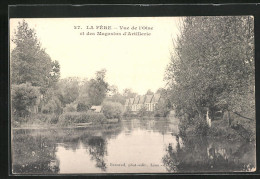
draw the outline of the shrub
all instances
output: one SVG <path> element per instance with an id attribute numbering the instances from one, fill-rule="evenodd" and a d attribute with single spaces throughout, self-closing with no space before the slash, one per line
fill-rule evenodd
<path id="1" fill-rule="evenodd" d="M 79 123 L 86 123 L 91 122 L 95 124 L 101 124 L 106 122 L 106 117 L 101 113 L 97 113 L 90 111 L 86 111 L 88 112 L 66 112 L 62 114 L 59 118 L 59 124 L 63 126 L 71 125 Z"/>
<path id="2" fill-rule="evenodd" d="M 158 104 L 157 104 L 155 108 L 154 115 L 156 117 L 166 117 L 169 113 L 171 109 L 171 106 L 169 101 L 165 99 L 161 99 Z"/>
<path id="3" fill-rule="evenodd" d="M 120 119 L 123 112 L 123 107 L 121 103 L 116 102 L 112 102 L 108 101 L 108 102 L 103 103 L 103 109 L 102 107 L 103 113 L 107 119 L 111 119 L 115 118 Z"/>
<path id="4" fill-rule="evenodd" d="M 199 135 L 206 136 L 208 132 L 209 128 L 209 127 L 205 119 L 202 119 L 198 117 L 196 117 L 194 123 L 195 121 L 195 133 Z"/>
<path id="5" fill-rule="evenodd" d="M 79 102 L 77 106 L 77 110 L 78 112 L 87 111 L 88 110 L 88 106 L 86 104 Z"/>
<path id="6" fill-rule="evenodd" d="M 47 114 L 54 113 L 61 114 L 62 112 L 62 111 L 61 103 L 58 98 L 53 98 L 55 99 L 52 99 L 46 104 L 42 107 L 42 113 Z"/>
<path id="7" fill-rule="evenodd" d="M 77 110 L 76 106 L 78 106 L 74 103 L 69 103 L 71 104 L 67 104 L 64 109 L 64 112 L 76 112 Z"/>
<path id="8" fill-rule="evenodd" d="M 186 131 L 189 126 L 189 121 L 187 119 L 184 119 L 180 120 L 180 122 L 178 126 L 180 136 L 186 136 Z"/>
<path id="9" fill-rule="evenodd" d="M 146 114 L 146 107 L 144 106 L 142 106 L 140 110 L 138 112 L 138 116 L 141 117 L 145 116 Z"/>
<path id="10" fill-rule="evenodd" d="M 34 107 L 38 107 L 39 101 L 40 91 L 39 93 L 39 88 L 37 87 L 32 86 L 30 83 L 22 83 L 24 84 L 17 85 L 13 85 L 11 88 L 11 97 L 12 113 L 17 116 L 20 117 L 25 117 L 33 113 L 32 108 Z"/>
<path id="11" fill-rule="evenodd" d="M 37 119 L 39 121 L 44 123 L 55 124 L 58 122 L 59 116 L 60 115 L 54 114 L 38 114 L 33 117 L 33 118 Z"/>
<path id="12" fill-rule="evenodd" d="M 201 118 L 200 118 L 197 116 L 196 116 L 193 118 L 191 118 L 187 115 L 180 120 L 180 122 L 178 126 L 179 130 L 179 134 L 182 136 L 197 135 L 206 136 L 208 134 L 209 128 L 209 127 L 205 119 Z"/>

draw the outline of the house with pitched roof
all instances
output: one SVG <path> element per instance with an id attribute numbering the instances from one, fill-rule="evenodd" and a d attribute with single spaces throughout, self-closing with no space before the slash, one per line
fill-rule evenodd
<path id="1" fill-rule="evenodd" d="M 162 98 L 160 94 L 156 93 L 157 94 L 149 95 L 137 96 L 134 98 L 130 98 L 126 100 L 125 105 L 125 109 L 127 108 L 131 111 L 136 112 L 143 108 L 144 106 L 146 109 L 146 111 L 154 111 L 160 100 L 162 100 Z"/>
<path id="2" fill-rule="evenodd" d="M 92 106 L 90 109 L 95 112 L 97 113 L 101 113 L 102 111 L 102 106 Z"/>
<path id="3" fill-rule="evenodd" d="M 145 97 L 147 96 L 144 95 L 142 96 L 140 96 L 139 101 L 137 105 L 137 111 L 138 111 L 144 107 Z"/>
<path id="4" fill-rule="evenodd" d="M 126 99 L 124 107 L 124 111 L 127 111 L 129 109 L 130 103 L 129 105 L 130 99 Z"/>
<path id="5" fill-rule="evenodd" d="M 129 101 L 128 106 L 131 112 L 132 110 L 133 112 L 133 108 L 134 98 L 129 98 Z"/>
<path id="6" fill-rule="evenodd" d="M 153 111 L 155 110 L 157 105 L 158 105 L 159 99 L 160 101 L 161 95 L 157 93 L 155 95 L 154 93 L 151 103 L 152 112 Z"/>
<path id="7" fill-rule="evenodd" d="M 133 110 L 131 111 L 138 111 L 137 108 L 137 107 L 139 103 L 140 96 L 136 96 L 134 99 L 134 101 L 132 107 Z"/>
<path id="8" fill-rule="evenodd" d="M 146 95 L 144 104 L 146 108 L 147 111 L 152 111 L 151 108 L 151 102 L 153 98 L 153 95 Z"/>

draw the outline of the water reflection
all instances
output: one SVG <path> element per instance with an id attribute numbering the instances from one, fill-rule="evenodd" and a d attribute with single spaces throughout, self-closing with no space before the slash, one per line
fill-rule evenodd
<path id="1" fill-rule="evenodd" d="M 13 172 L 16 173 L 33 173 L 42 174 L 40 173 L 47 174 L 54 174 L 59 172 L 59 161 L 55 156 L 56 151 L 56 147 L 55 143 L 50 140 L 46 136 L 42 136 L 41 134 L 35 136 L 27 135 L 25 131 L 20 131 L 20 135 L 17 134 L 13 139 L 13 156 L 12 154 L 13 162 Z M 21 134 L 23 133 L 24 135 Z"/>
<path id="2" fill-rule="evenodd" d="M 96 165 L 95 166 L 99 168 L 103 171 L 107 170 L 106 169 L 106 164 L 104 160 L 104 156 L 107 155 L 107 145 L 106 147 L 107 142 L 101 137 L 93 137 L 88 140 L 89 149 L 89 154 L 91 155 L 91 159 L 96 161 Z"/>
<path id="3" fill-rule="evenodd" d="M 246 143 L 232 142 L 221 140 L 222 141 L 215 140 L 211 140 L 204 137 L 199 138 L 193 137 L 186 137 L 182 140 L 184 145 L 181 145 L 178 136 L 176 139 L 177 144 L 174 150 L 170 143 L 165 151 L 167 153 L 163 156 L 162 160 L 168 172 L 209 172 L 214 171 L 218 172 L 245 171 L 252 171 L 255 167 L 255 147 L 253 143 Z"/>
<path id="4" fill-rule="evenodd" d="M 44 174 L 77 173 L 141 173 L 182 172 L 228 171 L 251 171 L 255 166 L 255 145 L 251 143 L 231 142 L 224 140 L 211 140 L 204 138 L 192 137 L 180 138 L 178 135 L 177 124 L 168 120 L 157 119 L 151 120 L 126 120 L 116 125 L 102 126 L 91 128 L 48 130 L 14 130 L 13 133 L 12 151 L 13 173 L 26 174 Z"/>

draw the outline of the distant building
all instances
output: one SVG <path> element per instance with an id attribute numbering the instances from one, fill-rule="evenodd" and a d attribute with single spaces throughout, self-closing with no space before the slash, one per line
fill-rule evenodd
<path id="1" fill-rule="evenodd" d="M 124 108 L 125 111 L 129 110 L 129 107 L 130 99 L 126 99 L 125 103 Z"/>
<path id="2" fill-rule="evenodd" d="M 134 104 L 134 98 L 130 98 L 129 101 L 129 102 L 128 106 L 130 111 L 134 111 L 133 102 Z"/>
<path id="3" fill-rule="evenodd" d="M 161 95 L 159 94 L 155 94 L 153 95 L 147 95 L 137 96 L 134 98 L 130 98 L 126 100 L 125 105 L 125 109 L 128 109 L 130 111 L 136 112 L 143 108 L 144 106 L 146 109 L 146 111 L 153 111 L 155 110 L 158 103 L 161 99 Z"/>
<path id="4" fill-rule="evenodd" d="M 161 95 L 159 94 L 154 94 L 151 102 L 151 110 L 154 111 L 155 110 L 157 105 L 158 105 L 159 99 L 160 101 Z"/>
<path id="5" fill-rule="evenodd" d="M 133 110 L 131 111 L 139 111 L 137 109 L 137 105 L 138 107 L 140 97 L 138 96 L 137 95 L 134 99 L 133 106 L 132 104 L 133 108 L 132 107 Z"/>
<path id="6" fill-rule="evenodd" d="M 139 97 L 139 101 L 137 105 L 137 111 L 138 111 L 144 107 L 145 97 L 145 95 Z"/>
<path id="7" fill-rule="evenodd" d="M 97 113 L 101 113 L 102 111 L 102 106 L 92 106 L 90 109 L 95 112 Z"/>
<path id="8" fill-rule="evenodd" d="M 154 95 L 146 95 L 145 100 L 145 105 L 144 103 L 145 106 L 147 111 L 152 111 L 151 104 L 152 100 Z"/>

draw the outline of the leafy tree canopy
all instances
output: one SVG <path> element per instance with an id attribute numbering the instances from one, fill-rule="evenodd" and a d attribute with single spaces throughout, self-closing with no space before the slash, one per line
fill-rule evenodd
<path id="1" fill-rule="evenodd" d="M 49 87 L 53 85 L 58 81 L 60 74 L 60 66 L 58 61 L 52 61 L 50 57 L 41 46 L 40 42 L 37 38 L 35 31 L 29 27 L 27 22 L 23 20 L 22 22 L 19 22 L 17 29 L 12 40 L 15 46 L 11 53 L 11 83 L 14 84 L 30 83 L 34 86 L 38 86 L 41 87 L 41 91 L 43 92 Z"/>

